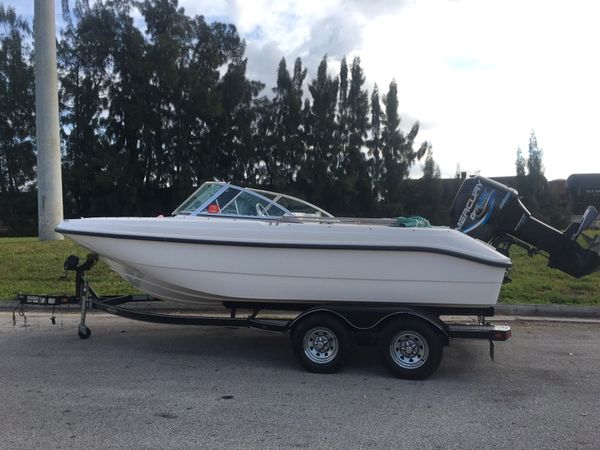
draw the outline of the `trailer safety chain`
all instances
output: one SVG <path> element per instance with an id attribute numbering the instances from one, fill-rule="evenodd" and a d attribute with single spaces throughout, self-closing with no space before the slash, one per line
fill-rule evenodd
<path id="1" fill-rule="evenodd" d="M 12 312 L 13 322 L 13 326 L 16 326 L 16 321 L 17 323 L 15 311 L 19 316 L 23 317 L 23 327 L 29 327 L 29 325 L 27 322 L 27 318 L 25 313 L 24 306 L 23 304 L 19 304 L 14 308 Z"/>

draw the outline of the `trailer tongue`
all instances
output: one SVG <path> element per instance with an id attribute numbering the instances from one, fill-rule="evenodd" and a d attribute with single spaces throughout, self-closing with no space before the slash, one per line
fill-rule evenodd
<path id="1" fill-rule="evenodd" d="M 548 253 L 548 267 L 558 269 L 577 278 L 587 275 L 600 269 L 600 235 L 591 233 L 589 229 L 600 215 L 594 206 L 589 206 L 579 222 L 574 222 L 562 232 L 533 217 L 520 200 L 516 190 L 487 178 L 478 176 L 465 180 L 455 198 L 451 210 L 452 225 L 472 237 L 490 243 L 499 251 L 508 254 L 511 245 L 515 244 L 527 248 L 531 254 L 542 252 Z"/>

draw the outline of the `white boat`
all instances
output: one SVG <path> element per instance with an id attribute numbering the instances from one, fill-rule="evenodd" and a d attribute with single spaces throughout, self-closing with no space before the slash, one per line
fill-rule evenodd
<path id="1" fill-rule="evenodd" d="M 138 218 L 91 218 L 66 220 L 57 227 L 57 231 L 98 255 L 116 272 L 140 290 L 160 299 L 196 303 L 324 304 L 345 303 L 470 307 L 488 307 L 496 303 L 506 270 L 511 264 L 510 259 L 486 243 L 455 229 L 445 227 L 407 228 L 392 226 L 394 219 L 348 219 L 336 218 L 316 206 L 287 195 L 245 188 L 222 182 L 209 182 L 204 184 L 168 217 Z"/>

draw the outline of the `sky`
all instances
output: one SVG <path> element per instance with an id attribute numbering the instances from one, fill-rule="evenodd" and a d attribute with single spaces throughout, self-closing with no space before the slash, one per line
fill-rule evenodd
<path id="1" fill-rule="evenodd" d="M 551 0 L 178 0 L 188 15 L 203 14 L 208 20 L 234 23 L 247 45 L 248 77 L 265 82 L 267 95 L 275 83 L 277 65 L 283 56 L 291 67 L 296 57 L 301 57 L 309 72 L 307 80 L 316 75 L 317 66 L 324 55 L 328 54 L 330 74 L 337 75 L 341 58 L 360 57 L 370 91 L 375 82 L 384 94 L 393 78 L 397 82 L 403 128 L 408 129 L 418 120 L 421 128 L 417 141 L 428 140 L 432 145 L 434 158 L 441 168 L 442 176 L 453 176 L 459 164 L 461 170 L 486 176 L 506 176 L 515 174 L 516 150 L 520 147 L 526 156 L 530 134 L 533 130 L 544 153 L 545 174 L 549 179 L 564 178 L 573 173 L 600 172 L 600 27 L 597 23 L 600 16 L 600 2 L 592 0 L 555 1 Z M 15 7 L 20 14 L 31 17 L 34 0 L 0 0 Z M 418 163 L 411 175 L 420 176 Z"/>

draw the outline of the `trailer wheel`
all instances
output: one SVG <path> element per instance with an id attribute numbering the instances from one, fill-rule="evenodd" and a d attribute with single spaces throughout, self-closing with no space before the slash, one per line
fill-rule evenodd
<path id="1" fill-rule="evenodd" d="M 393 321 L 386 325 L 380 336 L 379 348 L 382 359 L 395 376 L 406 379 L 425 379 L 435 372 L 440 364 L 443 353 L 442 341 L 432 326 L 422 321 L 414 319 L 403 319 Z"/>
<path id="2" fill-rule="evenodd" d="M 78 336 L 82 339 L 84 340 L 89 338 L 91 335 L 91 331 L 86 325 L 80 324 L 78 328 Z"/>
<path id="3" fill-rule="evenodd" d="M 348 329 L 340 320 L 329 315 L 315 314 L 301 320 L 293 329 L 291 336 L 293 351 L 300 364 L 308 371 L 320 373 L 333 373 L 340 369 L 350 351 L 351 342 Z"/>

